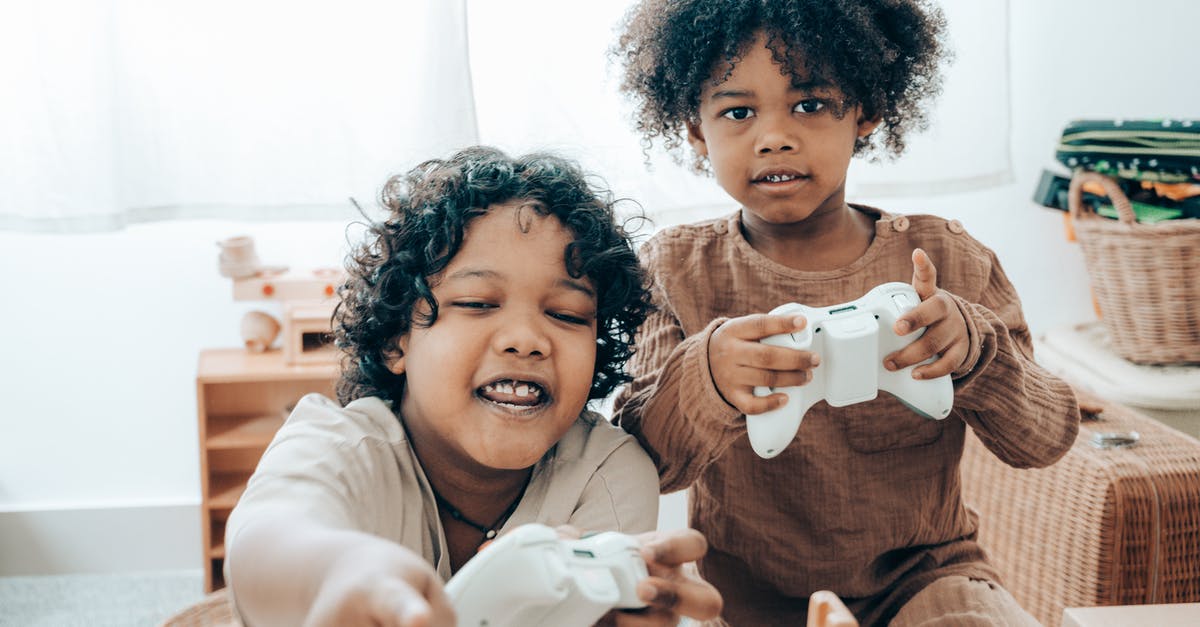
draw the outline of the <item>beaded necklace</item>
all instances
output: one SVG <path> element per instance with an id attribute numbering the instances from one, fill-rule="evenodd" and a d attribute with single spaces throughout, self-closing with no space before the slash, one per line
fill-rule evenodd
<path id="1" fill-rule="evenodd" d="M 484 525 L 468 518 L 456 507 L 443 497 L 430 485 L 431 490 L 439 506 L 445 509 L 452 518 L 473 528 L 483 534 L 483 539 L 480 544 L 496 537 L 499 529 L 515 511 L 521 501 L 529 481 L 528 476 L 525 483 L 516 497 L 504 512 L 490 525 Z"/>

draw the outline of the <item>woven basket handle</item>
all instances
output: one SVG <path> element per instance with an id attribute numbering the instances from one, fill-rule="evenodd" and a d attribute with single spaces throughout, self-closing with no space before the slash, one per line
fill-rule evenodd
<path id="1" fill-rule="evenodd" d="M 1068 207 L 1073 220 L 1078 220 L 1083 212 L 1093 212 L 1093 210 L 1082 202 L 1082 186 L 1088 182 L 1094 182 L 1101 185 L 1117 210 L 1120 222 L 1128 224 L 1136 223 L 1136 216 L 1129 200 L 1117 183 L 1112 178 L 1095 172 L 1081 170 L 1075 172 L 1070 181 L 1068 192 Z"/>

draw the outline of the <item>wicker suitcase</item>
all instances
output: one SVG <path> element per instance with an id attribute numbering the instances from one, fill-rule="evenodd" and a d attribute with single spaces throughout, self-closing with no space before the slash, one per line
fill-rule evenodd
<path id="1" fill-rule="evenodd" d="M 1046 469 L 1014 469 L 1002 463 L 974 436 L 969 434 L 962 464 L 964 499 L 980 516 L 979 542 L 988 552 L 1015 598 L 1046 626 L 1058 627 L 1065 607 L 1200 602 L 1200 441 L 1112 402 L 1096 420 L 1084 420 L 1074 446 L 1060 461 Z M 1121 446 L 1119 442 L 1135 431 L 1137 443 Z"/>

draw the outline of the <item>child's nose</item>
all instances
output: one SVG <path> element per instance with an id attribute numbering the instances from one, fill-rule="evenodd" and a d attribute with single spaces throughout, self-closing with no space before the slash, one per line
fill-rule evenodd
<path id="1" fill-rule="evenodd" d="M 798 139 L 787 123 L 767 121 L 763 126 L 757 142 L 757 153 L 762 154 L 767 154 L 775 152 L 787 152 L 796 150 L 798 146 Z"/>
<path id="2" fill-rule="evenodd" d="M 528 316 L 514 316 L 503 322 L 495 337 L 495 348 L 501 352 L 522 356 L 539 357 L 547 357 L 550 353 L 550 343 L 549 338 L 537 320 Z"/>

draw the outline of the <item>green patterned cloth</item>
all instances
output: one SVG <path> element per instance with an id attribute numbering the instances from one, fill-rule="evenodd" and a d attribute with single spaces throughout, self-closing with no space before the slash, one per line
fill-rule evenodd
<path id="1" fill-rule="evenodd" d="M 1148 120 L 1074 120 L 1064 128 L 1056 153 L 1056 160 L 1073 169 L 1081 168 L 1124 179 L 1170 183 L 1200 182 L 1200 121 L 1166 119 Z"/>

